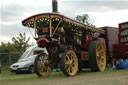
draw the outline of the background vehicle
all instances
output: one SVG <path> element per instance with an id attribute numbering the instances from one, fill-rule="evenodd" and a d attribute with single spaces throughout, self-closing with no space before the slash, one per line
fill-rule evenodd
<path id="1" fill-rule="evenodd" d="M 118 64 L 120 63 L 118 62 L 123 63 L 122 60 L 124 61 L 124 64 L 126 60 L 127 62 L 128 56 L 128 21 L 126 22 L 119 23 L 119 24 L 118 28 L 106 26 L 101 28 L 102 29 L 105 31 L 105 35 L 99 36 L 105 39 L 106 45 L 107 51 L 106 49 L 107 55 L 107 64 L 110 64 L 111 66 L 115 66 L 117 62 Z M 123 66 L 122 64 L 121 66 Z"/>
<path id="2" fill-rule="evenodd" d="M 119 23 L 119 27 L 118 31 L 119 29 L 118 40 L 119 38 L 119 43 L 114 44 L 113 47 L 113 57 L 114 61 L 122 59 L 128 59 L 128 20 L 127 22 Z"/>
<path id="3" fill-rule="evenodd" d="M 22 72 L 27 72 L 34 73 L 34 62 L 36 57 L 39 53 L 44 52 L 45 49 L 37 47 L 38 46 L 34 47 L 36 46 L 32 47 L 31 47 L 26 50 L 18 61 L 18 62 L 15 63 L 10 66 L 11 73 L 12 72 L 17 72 L 15 73 Z"/>
<path id="4" fill-rule="evenodd" d="M 104 36 L 104 31 L 100 29 L 97 29 L 93 27 L 83 24 L 69 18 L 58 13 L 57 4 L 57 0 L 53 0 L 53 13 L 44 13 L 35 15 L 23 20 L 22 24 L 27 27 L 34 28 L 35 30 L 35 38 L 39 47 L 46 48 L 48 52 L 48 54 L 44 53 L 39 54 L 36 58 L 34 64 L 36 73 L 39 77 L 44 76 L 48 76 L 50 73 L 52 69 L 60 67 L 62 72 L 67 76 L 73 76 L 77 73 L 78 69 L 81 70 L 84 68 L 91 68 L 92 71 L 104 71 L 106 66 L 106 51 L 104 47 L 104 45 L 101 41 L 94 37 L 94 33 L 98 32 L 99 34 L 103 34 Z"/>

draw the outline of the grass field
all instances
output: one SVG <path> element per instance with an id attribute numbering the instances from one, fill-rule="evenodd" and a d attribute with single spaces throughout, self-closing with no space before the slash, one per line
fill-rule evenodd
<path id="1" fill-rule="evenodd" d="M 107 70 L 104 72 L 92 72 L 88 70 L 86 70 L 83 72 L 77 73 L 77 75 L 72 77 L 65 77 L 63 73 L 61 72 L 52 72 L 50 76 L 46 77 L 44 77 L 38 78 L 36 74 L 17 74 L 9 72 L 5 71 L 7 72 L 2 72 L 0 75 L 0 85 L 128 85 L 128 70 Z"/>

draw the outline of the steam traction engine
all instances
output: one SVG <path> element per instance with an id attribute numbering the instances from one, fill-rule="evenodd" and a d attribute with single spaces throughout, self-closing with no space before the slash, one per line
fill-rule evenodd
<path id="1" fill-rule="evenodd" d="M 93 37 L 94 36 L 93 34 L 97 32 L 103 34 L 104 34 L 104 31 L 86 25 L 75 21 L 58 13 L 57 10 L 57 1 L 55 0 L 53 0 L 53 13 L 45 13 L 32 16 L 26 19 L 22 22 L 23 26 L 36 29 L 35 30 L 35 38 L 39 47 L 46 48 L 48 52 L 48 54 L 42 53 L 37 56 L 35 62 L 35 70 L 38 76 L 48 76 L 52 69 L 57 68 L 59 67 L 66 76 L 73 76 L 77 73 L 78 69 L 81 70 L 83 69 L 81 68 L 87 68 L 87 67 L 91 68 L 92 71 L 104 71 L 106 66 L 106 51 L 104 47 L 104 44 L 99 40 Z"/>

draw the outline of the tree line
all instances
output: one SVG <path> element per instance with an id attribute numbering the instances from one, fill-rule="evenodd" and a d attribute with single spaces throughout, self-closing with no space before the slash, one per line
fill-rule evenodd
<path id="1" fill-rule="evenodd" d="M 8 55 L 13 54 L 15 53 L 16 54 L 12 56 L 15 57 L 17 59 L 20 57 L 27 48 L 27 47 L 32 46 L 28 43 L 30 39 L 30 37 L 28 38 L 26 38 L 26 33 L 21 34 L 23 33 L 19 33 L 19 36 L 15 37 L 12 37 L 11 42 L 6 42 L 8 43 L 3 42 L 1 43 L 0 48 L 0 61 L 3 62 L 7 61 L 8 60 L 10 56 Z"/>

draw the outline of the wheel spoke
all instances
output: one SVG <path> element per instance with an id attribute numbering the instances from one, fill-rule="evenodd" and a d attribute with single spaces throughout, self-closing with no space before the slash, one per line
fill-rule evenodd
<path id="1" fill-rule="evenodd" d="M 73 62 L 72 61 L 71 65 L 74 69 L 75 66 L 75 63 Z"/>
<path id="2" fill-rule="evenodd" d="M 40 69 L 43 71 L 45 71 L 45 67 L 44 63 L 41 62 L 40 65 Z"/>
<path id="3" fill-rule="evenodd" d="M 72 55 L 70 61 L 71 59 L 71 62 L 74 60 Z"/>
<path id="4" fill-rule="evenodd" d="M 70 66 L 70 73 L 72 73 L 73 69 L 72 71 L 72 66 Z"/>
<path id="5" fill-rule="evenodd" d="M 98 51 L 102 49 L 102 47 L 99 43 L 97 46 L 97 49 L 96 50 Z"/>
<path id="6" fill-rule="evenodd" d="M 67 60 L 70 61 L 70 57 L 71 56 L 67 55 Z"/>
<path id="7" fill-rule="evenodd" d="M 99 54 L 103 52 L 103 50 L 97 50 L 95 51 Z"/>
<path id="8" fill-rule="evenodd" d="M 70 61 L 65 61 L 66 66 L 67 65 L 70 64 Z"/>
<path id="9" fill-rule="evenodd" d="M 72 66 L 68 65 L 67 68 L 67 72 L 70 72 L 70 67 Z"/>
<path id="10" fill-rule="evenodd" d="M 69 64 L 65 64 L 65 68 L 68 68 Z"/>
<path id="11" fill-rule="evenodd" d="M 98 59 L 98 63 L 101 65 L 104 65 L 104 62 L 103 62 L 99 60 Z"/>
<path id="12" fill-rule="evenodd" d="M 66 56 L 65 64 L 70 64 L 70 60 L 69 56 Z"/>

